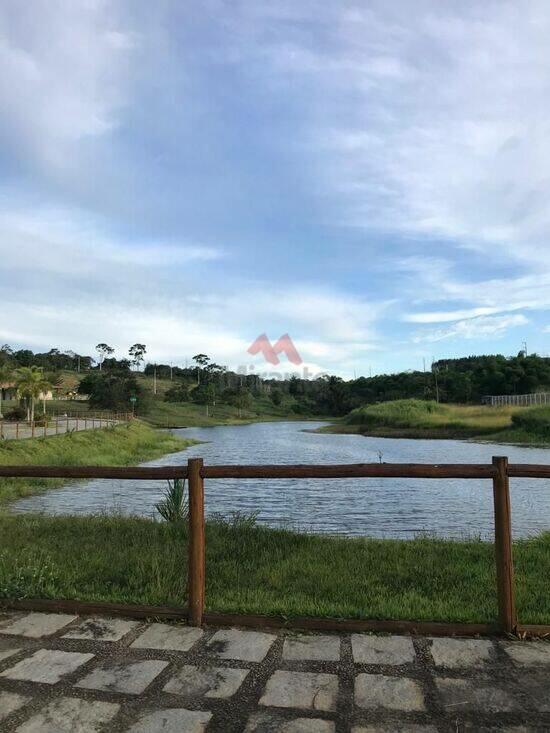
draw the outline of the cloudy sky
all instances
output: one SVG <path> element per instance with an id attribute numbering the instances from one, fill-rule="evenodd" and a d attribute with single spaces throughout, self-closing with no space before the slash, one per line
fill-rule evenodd
<path id="1" fill-rule="evenodd" d="M 422 360 L 476 353 L 517 353 L 525 340 L 530 352 L 550 353 L 550 7 L 547 0 L 516 1 L 362 0 L 203 0 L 197 2 L 118 0 L 3 0 L 0 6 L 0 342 L 40 349 L 55 346 L 91 354 L 98 341 L 110 342 L 122 356 L 132 342 L 145 342 L 152 361 L 182 362 L 200 350 L 232 368 L 262 361 L 245 353 L 250 343 L 264 331 L 273 342 L 288 331 L 308 366 L 347 376 L 422 367 Z"/>

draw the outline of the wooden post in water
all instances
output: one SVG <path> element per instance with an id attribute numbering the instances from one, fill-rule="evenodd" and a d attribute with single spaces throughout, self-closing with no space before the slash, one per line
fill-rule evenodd
<path id="1" fill-rule="evenodd" d="M 189 527 L 188 552 L 188 621 L 191 626 L 201 626 L 205 603 L 205 533 L 204 510 L 204 483 L 201 473 L 203 458 L 188 459 L 189 513 L 188 517 Z"/>
<path id="2" fill-rule="evenodd" d="M 511 511 L 507 457 L 493 457 L 492 462 L 498 472 L 493 479 L 494 517 L 495 531 L 495 552 L 497 583 L 499 618 L 502 631 L 512 634 L 517 624 L 515 605 L 514 578 L 512 548 Z"/>

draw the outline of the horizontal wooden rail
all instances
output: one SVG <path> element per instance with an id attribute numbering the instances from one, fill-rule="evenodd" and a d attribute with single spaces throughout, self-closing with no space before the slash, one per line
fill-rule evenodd
<path id="1" fill-rule="evenodd" d="M 253 478 L 283 479 L 288 478 L 333 478 L 366 477 L 381 478 L 385 477 L 420 478 L 444 478 L 491 479 L 497 474 L 492 464 L 400 464 L 370 463 L 368 464 L 313 465 L 228 465 L 204 466 L 201 472 L 202 477 L 211 479 L 230 478 L 248 479 Z"/>
<path id="2" fill-rule="evenodd" d="M 147 467 L 79 466 L 30 466 L 0 465 L 0 477 L 49 478 L 65 478 L 84 479 L 88 478 L 109 479 L 165 480 L 180 478 L 187 478 L 187 465 Z"/>
<path id="3" fill-rule="evenodd" d="M 230 465 L 204 466 L 200 473 L 202 478 L 216 479 L 227 478 L 248 479 L 257 478 L 274 479 L 297 478 L 348 478 L 352 477 L 391 478 L 431 478 L 493 479 L 497 472 L 492 464 L 373 464 L 291 465 Z M 88 466 L 0 465 L 0 477 L 88 478 L 109 479 L 164 479 L 187 478 L 188 472 L 187 466 L 140 466 L 134 467 Z"/>
<path id="4" fill-rule="evenodd" d="M 509 464 L 507 474 L 509 477 L 524 478 L 550 478 L 550 465 L 528 464 Z"/>

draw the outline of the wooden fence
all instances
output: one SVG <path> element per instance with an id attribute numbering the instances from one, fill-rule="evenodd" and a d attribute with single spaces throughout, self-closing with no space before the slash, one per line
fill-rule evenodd
<path id="1" fill-rule="evenodd" d="M 39 477 L 149 480 L 188 479 L 189 498 L 188 569 L 188 609 L 160 606 L 130 606 L 117 604 L 40 600 L 9 601 L 4 603 L 14 608 L 60 610 L 81 613 L 112 613 L 137 617 L 186 618 L 191 625 L 200 626 L 204 623 L 252 626 L 290 626 L 297 628 L 334 630 L 414 632 L 432 634 L 471 634 L 490 633 L 550 635 L 550 625 L 519 625 L 516 614 L 512 544 L 511 514 L 509 478 L 550 478 L 550 465 L 522 464 L 509 464 L 507 457 L 493 457 L 491 464 L 388 464 L 384 463 L 337 465 L 204 465 L 202 458 L 189 458 L 187 466 L 137 467 L 116 467 L 0 466 L 0 477 Z M 288 619 L 255 615 L 205 613 L 205 541 L 204 479 L 278 479 L 301 478 L 330 479 L 351 477 L 437 479 L 491 479 L 494 508 L 494 538 L 498 609 L 498 624 L 450 623 L 389 620 L 300 618 Z"/>
<path id="2" fill-rule="evenodd" d="M 0 439 L 13 439 L 43 437 L 84 430 L 108 427 L 121 422 L 126 422 L 132 419 L 131 413 L 80 413 L 76 412 L 72 414 L 65 413 L 56 415 L 49 413 L 42 419 L 30 421 L 16 421 L 0 419 Z"/>

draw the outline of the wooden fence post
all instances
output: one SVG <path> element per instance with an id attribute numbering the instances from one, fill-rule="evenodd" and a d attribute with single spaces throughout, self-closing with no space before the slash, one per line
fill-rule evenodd
<path id="1" fill-rule="evenodd" d="M 517 625 L 515 603 L 514 580 L 512 549 L 511 511 L 507 457 L 493 457 L 492 462 L 498 472 L 493 479 L 494 514 L 495 534 L 495 552 L 497 583 L 499 619 L 502 630 L 506 633 L 512 633 Z"/>
<path id="2" fill-rule="evenodd" d="M 17 440 L 19 437 L 19 422 L 17 419 L 16 424 L 16 429 L 15 436 Z"/>
<path id="3" fill-rule="evenodd" d="M 205 534 L 204 511 L 204 483 L 201 473 L 203 458 L 188 459 L 189 519 L 188 562 L 188 621 L 191 626 L 201 626 L 205 602 Z"/>
<path id="4" fill-rule="evenodd" d="M 31 437 L 34 438 L 35 436 L 35 423 L 33 419 L 31 422 Z"/>

